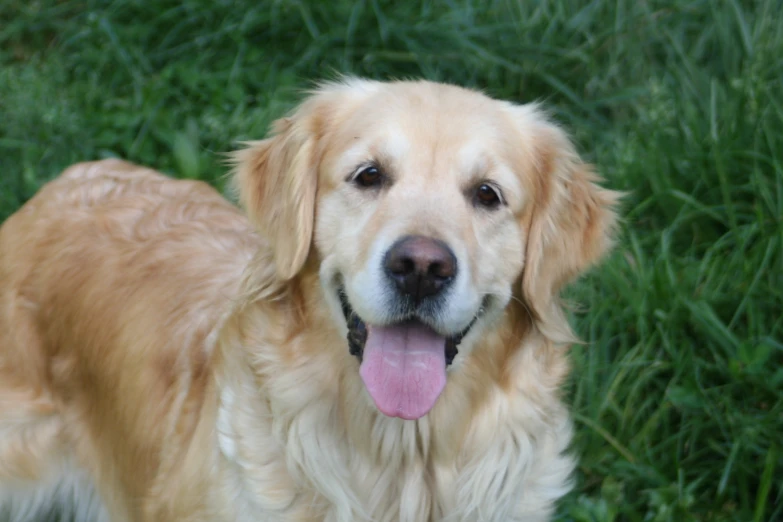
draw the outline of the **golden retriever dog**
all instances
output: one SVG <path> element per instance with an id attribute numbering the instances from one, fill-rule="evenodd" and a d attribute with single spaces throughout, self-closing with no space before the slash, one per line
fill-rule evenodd
<path id="1" fill-rule="evenodd" d="M 460 87 L 423 81 L 382 82 L 348 78 L 318 86 L 291 115 L 276 122 L 270 138 L 249 144 L 234 156 L 236 189 L 248 218 L 203 182 L 176 180 L 118 159 L 75 164 L 45 186 L 0 228 L 0 511 L 12 521 L 30 520 L 53 502 L 73 511 L 78 521 L 374 521 L 546 521 L 569 486 L 571 423 L 559 390 L 568 372 L 567 351 L 574 338 L 557 295 L 564 286 L 601 258 L 613 242 L 618 194 L 598 185 L 598 177 L 580 159 L 568 138 L 536 105 L 515 105 Z"/>

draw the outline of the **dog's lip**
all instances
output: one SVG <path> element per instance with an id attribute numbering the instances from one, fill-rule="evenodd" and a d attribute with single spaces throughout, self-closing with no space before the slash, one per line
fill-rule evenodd
<path id="1" fill-rule="evenodd" d="M 341 307 L 348 329 L 348 336 L 349 350 L 351 354 L 357 356 L 361 361 L 363 348 L 367 338 L 367 327 L 365 322 L 355 312 L 348 299 L 347 295 L 343 286 L 339 285 L 337 289 L 337 293 Z M 485 307 L 483 305 L 479 311 L 465 328 L 455 334 L 444 336 L 446 340 L 445 348 L 446 352 L 446 362 L 447 366 L 451 364 L 458 351 L 458 346 L 469 332 L 482 314 Z M 413 322 L 428 325 L 413 315 L 398 321 L 392 324 L 404 324 Z"/>

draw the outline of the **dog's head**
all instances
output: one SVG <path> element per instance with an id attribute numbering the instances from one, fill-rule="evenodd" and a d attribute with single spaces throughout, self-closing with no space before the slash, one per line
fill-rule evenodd
<path id="1" fill-rule="evenodd" d="M 422 417 L 433 407 L 447 380 L 447 370 L 458 351 L 481 350 L 479 339 L 514 299 L 524 303 L 536 329 L 555 343 L 572 340 L 557 299 L 561 287 L 600 258 L 610 245 L 615 216 L 612 207 L 618 194 L 598 187 L 588 166 L 581 162 L 567 136 L 534 105 L 513 105 L 464 88 L 428 82 L 379 82 L 350 79 L 318 88 L 291 116 L 275 122 L 273 136 L 238 153 L 237 181 L 243 205 L 273 246 L 276 284 L 296 278 L 310 257 L 316 259 L 325 298 L 332 308 L 337 326 L 347 332 L 345 348 L 361 360 L 360 373 L 369 393 L 383 414 L 411 419 Z"/>

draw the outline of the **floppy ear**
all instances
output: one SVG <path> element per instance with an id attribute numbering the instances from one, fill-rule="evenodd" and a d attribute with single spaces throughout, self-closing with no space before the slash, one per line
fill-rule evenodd
<path id="1" fill-rule="evenodd" d="M 249 143 L 247 148 L 234 153 L 235 169 L 235 183 L 238 189 L 240 202 L 256 226 L 271 243 L 278 280 L 288 280 L 295 276 L 305 263 L 309 252 L 312 238 L 317 186 L 316 127 L 316 117 L 311 110 L 306 111 L 300 110 L 294 116 L 277 120 L 273 125 L 272 137 L 261 141 Z"/>
<path id="2" fill-rule="evenodd" d="M 575 279 L 600 259 L 612 247 L 617 217 L 614 208 L 622 194 L 601 187 L 597 184 L 600 180 L 590 167 L 581 161 L 568 138 L 560 128 L 542 119 L 539 114 L 534 148 L 536 188 L 527 236 L 526 257 L 522 278 L 522 295 L 539 330 L 554 342 L 568 343 L 577 341 L 564 315 L 559 299 L 560 292 L 565 285 Z"/>
<path id="3" fill-rule="evenodd" d="M 321 138 L 329 132 L 329 127 L 335 125 L 372 92 L 378 90 L 378 82 L 348 77 L 343 77 L 336 81 L 321 83 L 290 117 L 278 119 L 273 125 L 270 138 L 260 141 L 248 143 L 248 147 L 233 154 L 234 170 L 234 184 L 239 193 L 240 202 L 260 232 L 271 244 L 275 268 L 275 278 L 279 281 L 286 281 L 294 277 L 303 267 L 310 251 L 313 235 L 319 163 L 322 150 Z"/>

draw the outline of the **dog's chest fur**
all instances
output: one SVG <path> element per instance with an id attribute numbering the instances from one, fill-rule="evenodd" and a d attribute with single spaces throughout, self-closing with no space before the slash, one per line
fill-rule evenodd
<path id="1" fill-rule="evenodd" d="M 427 418 L 415 422 L 387 418 L 361 406 L 357 411 L 339 411 L 337 398 L 328 394 L 315 397 L 302 390 L 275 388 L 272 402 L 255 393 L 249 401 L 247 391 L 252 389 L 250 380 L 227 383 L 222 389 L 218 419 L 219 447 L 227 464 L 226 483 L 239 520 L 388 521 L 548 521 L 555 501 L 568 490 L 568 477 L 573 468 L 573 460 L 563 453 L 570 439 L 570 427 L 564 408 L 546 419 L 521 398 L 519 404 L 513 404 L 500 392 L 473 422 L 459 433 L 436 429 Z M 282 382 L 270 382 L 271 387 L 283 386 Z M 288 396 L 292 403 L 278 404 Z"/>

